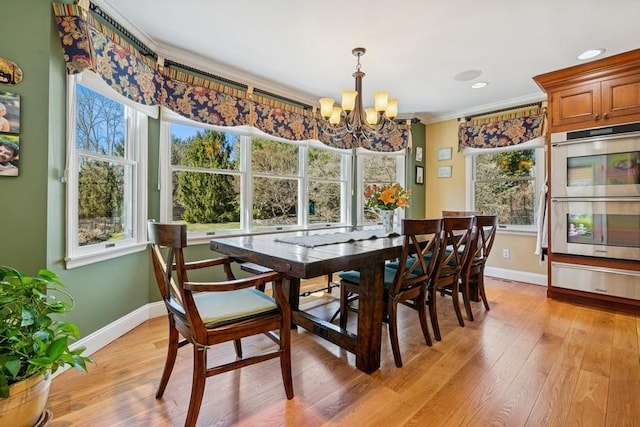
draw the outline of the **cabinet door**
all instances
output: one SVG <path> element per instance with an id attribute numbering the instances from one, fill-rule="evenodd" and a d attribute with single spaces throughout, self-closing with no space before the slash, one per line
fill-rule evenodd
<path id="1" fill-rule="evenodd" d="M 578 124 L 589 124 L 600 120 L 601 108 L 601 100 L 600 83 L 594 83 L 586 84 L 562 90 L 555 91 L 551 93 L 551 125 L 554 130 L 563 130 L 557 127 L 565 126 L 569 128 L 577 128 L 574 126 L 567 126 Z"/>
<path id="2" fill-rule="evenodd" d="M 640 119 L 640 74 L 606 80 L 602 82 L 602 116 L 605 120 L 618 117 L 629 116 L 627 121 L 636 121 Z M 634 118 L 633 115 L 639 116 Z"/>

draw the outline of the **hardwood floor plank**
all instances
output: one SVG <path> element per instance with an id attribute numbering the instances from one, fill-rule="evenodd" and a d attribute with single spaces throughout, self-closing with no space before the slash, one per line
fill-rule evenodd
<path id="1" fill-rule="evenodd" d="M 620 313 L 616 313 L 615 318 L 611 364 L 610 388 L 606 415 L 606 425 L 611 426 L 640 426 L 639 398 L 640 394 L 640 363 L 637 333 L 637 316 Z"/>
<path id="2" fill-rule="evenodd" d="M 438 301 L 443 340 L 428 347 L 424 342 L 415 311 L 402 306 L 399 312 L 399 337 L 404 366 L 398 369 L 393 362 L 386 325 L 382 325 L 381 369 L 368 376 L 355 368 L 355 356 L 304 330 L 292 331 L 292 364 L 295 398 L 289 402 L 285 397 L 278 361 L 274 360 L 208 378 L 198 426 L 442 426 L 509 426 L 538 425 L 639 426 L 640 420 L 637 398 L 640 394 L 640 316 L 596 309 L 546 298 L 546 287 L 488 278 L 486 286 L 491 310 L 486 312 L 480 303 L 471 304 L 477 321 L 458 326 L 448 295 Z M 50 427 L 183 426 L 191 388 L 191 348 L 182 348 L 163 399 L 154 398 L 164 362 L 167 330 L 166 317 L 151 319 L 94 354 L 96 365 L 90 365 L 87 375 L 70 370 L 53 379 L 48 408 L 54 413 Z M 319 293 L 305 299 L 316 315 L 329 319 L 337 306 L 334 294 Z M 233 345 L 214 346 L 209 353 L 211 363 L 234 359 Z M 273 344 L 265 337 L 243 340 L 244 354 L 253 353 Z M 355 326 L 356 315 L 350 317 L 350 327 Z"/>

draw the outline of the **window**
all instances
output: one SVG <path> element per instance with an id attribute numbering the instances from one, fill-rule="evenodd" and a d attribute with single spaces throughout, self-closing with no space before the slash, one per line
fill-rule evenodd
<path id="1" fill-rule="evenodd" d="M 186 223 L 191 238 L 204 237 L 222 233 L 227 234 L 345 225 L 349 222 L 351 157 L 349 151 L 331 149 L 316 141 L 294 142 L 271 137 L 251 128 L 224 128 L 191 121 L 163 109 L 162 132 L 161 187 L 162 220 Z"/>
<path id="2" fill-rule="evenodd" d="M 146 240 L 146 178 L 147 114 L 135 108 L 135 104 L 118 95 L 92 73 L 69 77 L 68 93 L 67 206 L 67 225 L 66 264 L 68 269 L 144 249 Z"/>
<path id="3" fill-rule="evenodd" d="M 369 209 L 364 207 L 364 190 L 368 184 L 391 184 L 398 182 L 406 188 L 404 177 L 405 173 L 404 160 L 405 160 L 404 151 L 396 153 L 376 153 L 363 151 L 358 151 L 358 169 L 360 177 L 358 180 L 359 185 L 357 189 L 359 210 L 360 214 L 358 222 L 360 224 L 380 223 L 381 219 L 378 213 Z M 404 209 L 399 209 L 399 215 L 395 215 L 398 221 L 402 217 Z"/>
<path id="4" fill-rule="evenodd" d="M 503 228 L 512 229 L 529 229 L 533 230 L 536 222 L 535 217 L 540 186 L 544 178 L 543 165 L 543 157 L 544 151 L 541 147 L 522 150 L 509 150 L 505 151 L 495 150 L 485 154 L 477 150 L 472 156 L 472 205 L 470 209 L 486 213 L 498 213 L 498 222 Z"/>

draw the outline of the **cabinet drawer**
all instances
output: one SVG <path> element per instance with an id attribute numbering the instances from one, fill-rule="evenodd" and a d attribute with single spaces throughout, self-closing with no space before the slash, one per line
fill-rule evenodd
<path id="1" fill-rule="evenodd" d="M 564 263 L 556 262 L 552 262 L 551 267 L 552 277 L 551 284 L 555 287 L 578 290 L 597 294 L 613 296 L 636 300 L 640 300 L 640 272 L 636 271 Z"/>

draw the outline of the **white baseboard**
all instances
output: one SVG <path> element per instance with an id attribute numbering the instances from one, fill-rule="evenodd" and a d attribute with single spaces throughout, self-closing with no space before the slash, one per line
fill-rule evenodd
<path id="1" fill-rule="evenodd" d="M 539 285 L 543 286 L 547 286 L 547 275 L 500 268 L 485 266 L 485 274 L 488 276 L 517 281 Z"/>
<path id="2" fill-rule="evenodd" d="M 163 301 L 160 301 L 147 304 L 85 337 L 73 343 L 70 347 L 72 350 L 83 346 L 87 349 L 83 353 L 84 356 L 90 356 L 107 345 L 146 321 L 152 318 L 158 317 L 167 314 Z M 56 376 L 70 368 L 67 366 L 56 371 L 53 376 Z"/>

